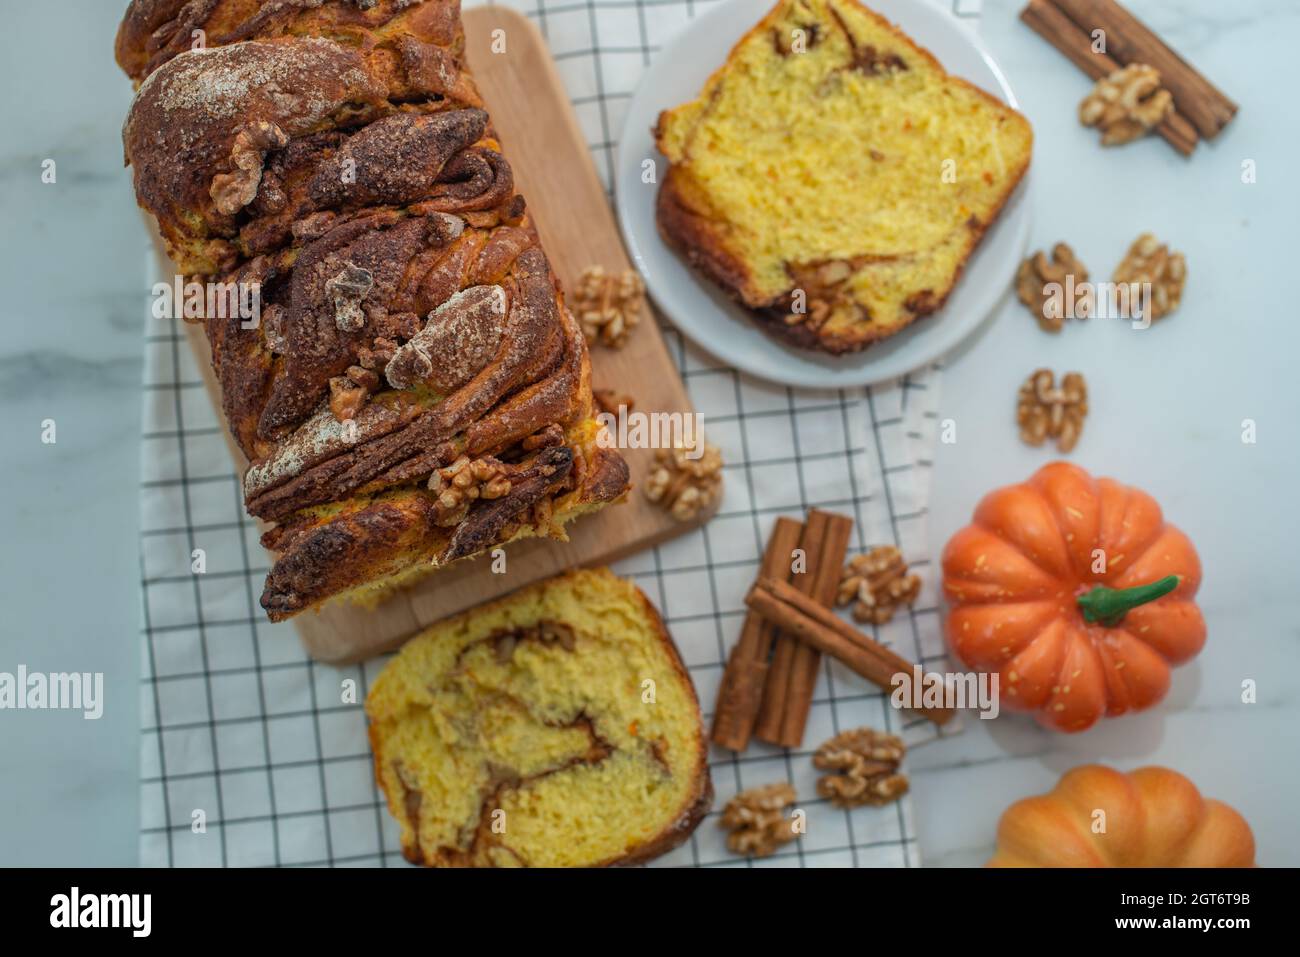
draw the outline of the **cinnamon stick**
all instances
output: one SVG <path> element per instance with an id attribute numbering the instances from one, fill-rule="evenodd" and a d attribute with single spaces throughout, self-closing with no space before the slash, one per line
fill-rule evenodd
<path id="1" fill-rule="evenodd" d="M 762 701 L 753 734 L 762 741 L 782 745 L 782 725 L 790 679 L 799 642 L 789 636 L 778 634 L 766 680 Z M 802 572 L 790 576 L 794 588 L 806 594 L 811 592 L 816 578 L 818 561 L 826 535 L 829 513 L 814 509 L 809 512 L 798 547 L 803 553 L 805 563 Z"/>
<path id="2" fill-rule="evenodd" d="M 788 678 L 778 744 L 795 749 L 801 745 L 817 681 L 822 653 L 807 643 L 799 643 L 795 649 Z M 833 607 L 853 528 L 853 521 L 845 516 L 813 509 L 811 515 L 825 516 L 824 531 L 816 561 L 810 561 L 810 573 L 814 575 L 809 596 L 823 607 Z"/>
<path id="3" fill-rule="evenodd" d="M 1025 23 L 1071 61 L 1093 80 L 1106 76 L 1121 68 L 1121 64 L 1107 54 L 1093 52 L 1091 36 L 1078 26 L 1049 0 L 1032 0 L 1019 16 Z M 1192 154 L 1198 140 L 1197 128 L 1176 108 L 1156 128 L 1156 132 L 1180 153 L 1185 156 Z"/>
<path id="4" fill-rule="evenodd" d="M 745 598 L 749 607 L 786 633 L 835 658 L 855 672 L 883 689 L 892 689 L 894 675 L 899 673 L 914 674 L 913 664 L 843 621 L 831 610 L 820 605 L 791 585 L 775 579 L 765 578 L 759 580 Z M 937 725 L 943 725 L 954 716 L 954 709 L 941 707 L 914 709 Z"/>
<path id="5" fill-rule="evenodd" d="M 1115 0 L 1052 0 L 1056 7 L 1087 35 L 1098 29 L 1104 31 L 1107 52 L 1121 64 L 1144 63 L 1160 71 L 1161 85 L 1171 93 L 1178 111 L 1189 119 L 1202 137 L 1209 139 L 1217 135 L 1237 112 L 1237 106 L 1152 31 Z"/>
<path id="6" fill-rule="evenodd" d="M 739 752 L 747 748 L 758 714 L 769 668 L 768 659 L 776 632 L 776 628 L 751 610 L 746 616 L 738 639 L 729 656 L 718 693 L 711 735 L 712 740 L 720 746 Z M 785 581 L 789 576 L 793 551 L 798 546 L 804 527 L 802 523 L 786 517 L 778 517 L 766 546 L 760 568 L 760 576 Z"/>

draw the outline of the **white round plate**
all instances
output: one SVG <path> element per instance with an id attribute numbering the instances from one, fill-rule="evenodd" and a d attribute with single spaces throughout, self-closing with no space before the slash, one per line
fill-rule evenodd
<path id="1" fill-rule="evenodd" d="M 1027 174 L 967 264 L 964 273 L 942 310 L 915 322 L 895 336 L 860 353 L 837 357 L 790 347 L 769 336 L 712 282 L 697 273 L 658 236 L 654 211 L 657 186 L 642 183 L 642 163 L 653 157 L 661 174 L 667 163 L 655 147 L 651 131 L 661 111 L 696 98 L 708 76 L 722 64 L 734 44 L 771 9 L 774 0 L 726 0 L 692 21 L 666 44 L 646 71 L 631 102 L 618 150 L 615 186 L 616 206 L 624 239 L 655 303 L 689 339 L 727 364 L 764 379 L 793 386 L 830 388 L 868 385 L 892 379 L 941 357 L 977 328 L 1007 291 L 1027 243 L 1030 220 Z M 946 69 L 1017 107 L 1018 103 L 1001 70 L 973 32 L 929 0 L 867 0 L 870 7 L 894 23 L 941 62 Z"/>

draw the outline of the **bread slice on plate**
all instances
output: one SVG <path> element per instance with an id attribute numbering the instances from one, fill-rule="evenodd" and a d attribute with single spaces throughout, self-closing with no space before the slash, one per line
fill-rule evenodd
<path id="1" fill-rule="evenodd" d="M 433 626 L 407 644 L 377 678 L 366 703 L 377 777 L 400 828 L 403 854 L 410 861 L 431 866 L 586 866 L 640 863 L 684 842 L 711 806 L 713 793 L 706 763 L 706 745 L 695 689 L 654 607 L 634 585 L 603 569 L 567 573 Z"/>
<path id="2" fill-rule="evenodd" d="M 966 81 L 948 74 L 933 56 L 880 16 L 853 0 L 783 0 L 732 49 L 724 65 L 709 78 L 697 99 L 662 113 L 655 132 L 658 147 L 670 163 L 657 197 L 657 219 L 662 236 L 704 274 L 722 286 L 771 331 L 796 345 L 838 354 L 861 350 L 941 307 L 977 244 L 997 217 L 1030 163 L 1033 133 L 1025 117 Z"/>

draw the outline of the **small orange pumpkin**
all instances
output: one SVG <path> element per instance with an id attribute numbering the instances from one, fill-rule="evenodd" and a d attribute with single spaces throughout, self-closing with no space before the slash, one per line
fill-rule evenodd
<path id="1" fill-rule="evenodd" d="M 1170 667 L 1188 661 L 1200 651 L 1207 635 L 1204 620 L 1193 600 L 1201 579 L 1200 562 L 1188 537 L 1165 521 L 1153 497 L 1109 479 L 1096 479 L 1077 466 L 1058 461 L 1042 468 L 1026 482 L 993 491 L 980 502 L 972 523 L 949 540 L 943 555 L 943 589 L 951 608 L 945 631 L 958 658 L 971 669 L 998 674 L 1002 707 L 1033 712 L 1040 723 L 1064 732 L 1087 729 L 1101 717 L 1143 710 L 1160 701 L 1169 689 Z"/>
<path id="2" fill-rule="evenodd" d="M 996 853 L 987 866 L 1004 867 L 1253 867 L 1256 846 L 1250 827 L 1237 811 L 1222 802 L 1203 798 L 1193 783 L 1181 774 L 1165 768 L 1147 767 L 1125 774 L 1104 766 L 1088 765 L 1069 770 L 1050 793 L 1021 800 L 1004 811 L 998 825 Z"/>

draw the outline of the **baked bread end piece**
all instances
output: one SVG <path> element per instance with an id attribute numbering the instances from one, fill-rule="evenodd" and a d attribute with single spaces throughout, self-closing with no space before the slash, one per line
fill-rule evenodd
<path id="1" fill-rule="evenodd" d="M 735 46 L 724 65 L 708 79 L 698 99 L 662 113 L 655 130 L 657 146 L 670 163 L 656 200 L 659 231 L 697 269 L 733 296 L 769 331 L 796 345 L 838 354 L 862 350 L 942 307 L 971 254 L 1024 175 L 1032 153 L 1032 130 L 1024 116 L 964 80 L 948 75 L 937 61 L 887 21 L 854 0 L 783 0 Z"/>
<path id="2" fill-rule="evenodd" d="M 707 745 L 691 680 L 657 612 L 635 585 L 600 569 L 570 572 L 438 624 L 413 639 L 389 662 L 373 686 L 366 703 L 377 778 L 399 823 L 404 857 L 413 862 L 430 866 L 598 866 L 642 863 L 683 843 L 711 807 L 713 794 L 706 761 Z"/>

